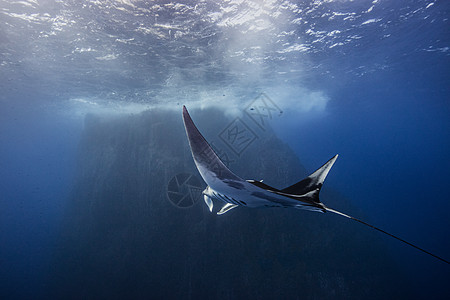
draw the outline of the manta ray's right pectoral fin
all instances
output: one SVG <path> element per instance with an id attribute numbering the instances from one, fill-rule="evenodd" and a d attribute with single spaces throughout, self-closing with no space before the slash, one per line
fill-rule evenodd
<path id="1" fill-rule="evenodd" d="M 211 213 L 213 209 L 213 202 L 211 198 L 207 195 L 204 194 L 204 200 L 208 207 L 210 211 Z"/>
<path id="2" fill-rule="evenodd" d="M 238 205 L 230 203 L 226 203 L 228 204 L 225 204 L 219 212 L 217 212 L 217 215 L 221 215 L 238 206 Z"/>

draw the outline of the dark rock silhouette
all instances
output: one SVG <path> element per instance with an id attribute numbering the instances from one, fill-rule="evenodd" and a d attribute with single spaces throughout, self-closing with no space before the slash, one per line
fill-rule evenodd
<path id="1" fill-rule="evenodd" d="M 222 216 L 211 214 L 202 199 L 189 209 L 179 209 L 167 200 L 166 187 L 171 178 L 177 174 L 187 172 L 199 177 L 190 153 L 182 122 L 181 113 L 166 111 L 149 111 L 138 115 L 106 118 L 91 115 L 87 117 L 79 151 L 79 170 L 54 264 L 51 296 L 61 299 L 316 299 L 364 299 L 397 298 L 405 295 L 402 280 L 392 260 L 386 253 L 377 234 L 338 216 L 290 209 L 259 209 L 237 208 Z M 265 132 L 255 128 L 258 139 L 243 152 L 241 157 L 233 156 L 230 168 L 243 178 L 261 180 L 275 187 L 285 187 L 310 174 L 303 168 L 295 154 L 267 128 Z M 230 121 L 221 112 L 213 110 L 201 111 L 192 110 L 192 117 L 208 140 L 225 152 L 228 147 L 217 137 Z M 344 197 L 333 191 L 325 182 L 321 197 L 326 205 L 360 216 Z"/>

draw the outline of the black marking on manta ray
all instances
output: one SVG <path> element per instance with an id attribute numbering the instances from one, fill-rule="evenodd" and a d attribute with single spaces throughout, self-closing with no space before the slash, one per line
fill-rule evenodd
<path id="1" fill-rule="evenodd" d="M 273 192 L 281 192 L 281 191 L 264 183 L 260 181 L 250 180 L 248 180 L 246 181 L 252 184 L 265 190 L 269 190 Z"/>
<path id="2" fill-rule="evenodd" d="M 273 197 L 270 195 L 265 194 L 261 192 L 252 192 L 251 195 L 254 196 L 265 199 L 271 202 L 278 203 L 282 206 L 289 207 L 293 207 L 293 205 L 287 205 L 281 200 L 279 198 Z M 295 198 L 286 196 L 288 198 L 294 199 L 298 201 L 299 201 L 299 205 L 310 207 L 317 207 L 316 205 L 307 201 L 305 201 L 302 199 Z"/>
<path id="3" fill-rule="evenodd" d="M 225 202 L 228 202 L 222 197 L 223 196 L 219 194 L 215 192 L 212 193 L 214 197 Z"/>
<path id="4" fill-rule="evenodd" d="M 242 189 L 250 192 L 251 196 L 258 199 L 257 204 L 252 207 L 288 207 L 326 212 L 331 212 L 360 223 L 394 238 L 429 255 L 450 265 L 450 261 L 444 259 L 381 229 L 358 219 L 338 211 L 327 207 L 319 201 L 319 193 L 323 183 L 330 170 L 337 158 L 337 155 L 332 158 L 308 177 L 286 188 L 279 190 L 262 183 L 253 180 L 245 181 L 228 169 L 223 163 L 199 131 L 192 120 L 185 106 L 183 106 L 183 119 L 192 154 L 200 174 L 208 185 L 207 189 L 211 189 L 212 194 L 215 198 L 225 202 L 234 204 L 238 206 L 246 203 L 221 194 L 215 191 L 214 188 L 228 190 L 225 186 L 237 189 Z M 201 156 L 202 151 L 207 156 L 206 164 L 202 161 Z M 220 215 L 230 210 L 231 208 L 220 213 Z M 212 208 L 211 202 L 205 201 Z M 222 184 L 215 182 L 218 178 Z M 264 200 L 268 202 L 264 204 Z"/>
<path id="5" fill-rule="evenodd" d="M 233 197 L 229 197 L 226 195 L 222 195 L 231 202 L 234 202 L 232 201 L 237 202 Z"/>
<path id="6" fill-rule="evenodd" d="M 230 203 L 239 205 L 238 204 L 237 201 L 233 198 L 228 197 L 225 195 L 219 194 L 221 193 L 213 192 L 213 196 L 218 199 L 226 203 Z"/>
<path id="7" fill-rule="evenodd" d="M 239 182 L 234 180 L 224 179 L 223 182 L 227 184 L 229 186 L 236 189 L 241 190 L 245 189 L 245 188 L 243 184 Z"/>
<path id="8" fill-rule="evenodd" d="M 272 202 L 279 203 L 281 203 L 279 199 L 276 197 L 271 196 L 261 192 L 252 192 L 251 195 L 253 196 L 262 198 Z"/>
<path id="9" fill-rule="evenodd" d="M 233 201 L 229 198 L 231 197 L 226 196 L 228 195 L 220 194 L 221 197 L 226 199 L 223 200 L 227 202 L 231 202 Z"/>

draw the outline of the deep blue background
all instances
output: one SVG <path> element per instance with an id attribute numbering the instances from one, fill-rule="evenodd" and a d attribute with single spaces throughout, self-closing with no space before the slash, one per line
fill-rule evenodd
<path id="1" fill-rule="evenodd" d="M 42 109 L 31 103 L 17 100 L 13 105 L 4 106 L 0 116 L 1 125 L 0 134 L 0 259 L 1 269 L 0 275 L 1 287 L 0 297 L 32 299 L 45 289 L 60 227 L 64 210 L 73 182 L 77 146 L 82 123 L 53 114 L 51 109 Z M 41 99 L 32 99 L 37 102 Z"/>
<path id="2" fill-rule="evenodd" d="M 0 154 L 0 297 L 30 298 L 45 289 L 55 245 L 67 199 L 74 180 L 77 147 L 83 126 L 83 114 L 79 115 L 70 99 L 81 98 L 105 103 L 88 108 L 102 114 L 104 106 L 114 106 L 120 100 L 151 104 L 157 91 L 178 92 L 170 97 L 156 99 L 178 108 L 176 102 L 195 102 L 199 85 L 218 92 L 242 89 L 237 100 L 240 109 L 256 97 L 255 90 L 266 92 L 285 112 L 273 125 L 278 135 L 293 148 L 306 168 L 312 172 L 336 153 L 340 155 L 325 184 L 349 198 L 363 214 L 359 217 L 445 258 L 450 260 L 450 199 L 448 191 L 450 174 L 450 35 L 448 1 L 379 1 L 370 13 L 365 13 L 373 1 L 353 3 L 337 2 L 316 8 L 311 17 L 300 15 L 309 22 L 280 24 L 280 31 L 296 31 L 288 38 L 267 39 L 268 47 L 254 52 L 264 57 L 273 55 L 255 67 L 233 55 L 241 49 L 252 58 L 251 46 L 259 45 L 260 36 L 253 37 L 244 29 L 195 26 L 218 32 L 198 32 L 189 42 L 142 36 L 126 27 L 154 18 L 126 19 L 133 16 L 102 7 L 96 10 L 70 2 L 67 10 L 74 10 L 75 25 L 48 39 L 35 36 L 51 30 L 37 21 L 27 23 L 6 13 L 58 12 L 59 6 L 50 2 L 35 9 L 2 3 L 1 34 L 7 37 L 1 45 Z M 417 283 L 417 298 L 450 297 L 450 268 L 443 263 L 386 236 L 385 241 L 401 269 Z M 304 112 L 295 110 L 279 99 L 272 86 L 280 81 L 292 91 L 289 96 L 295 99 L 305 96 L 294 93 L 296 88 L 323 92 L 329 99 L 325 110 Z M 311 48 L 305 55 L 294 52 L 279 53 L 271 42 L 279 40 L 285 43 L 305 43 Z M 324 21 L 318 17 L 333 10 L 340 12 L 357 11 L 356 21 L 336 19 Z M 336 41 L 305 34 L 308 28 L 318 31 L 342 30 Z M 160 14 L 159 23 L 178 26 L 177 16 Z M 362 36 L 342 46 L 330 47 L 334 42 L 345 42 L 347 33 Z M 114 44 L 117 38 L 134 38 L 138 46 L 121 42 Z M 190 73 L 206 60 L 204 73 Z M 126 22 L 116 28 L 111 20 L 123 18 Z M 112 53 L 119 55 L 114 60 L 97 59 Z M 382 21 L 359 26 L 365 20 L 378 18 Z M 289 69 L 303 69 L 302 77 Z M 78 33 L 81 37 L 78 45 L 73 43 Z M 155 25 L 162 35 L 169 32 Z M 257 78 L 247 86 L 247 77 Z M 175 80 L 184 76 L 193 81 Z M 120 99 L 112 97 L 117 94 L 126 95 Z M 199 52 L 189 52 L 189 45 Z M 147 94 L 138 93 L 143 86 Z M 225 105 L 223 111 L 233 110 Z"/>

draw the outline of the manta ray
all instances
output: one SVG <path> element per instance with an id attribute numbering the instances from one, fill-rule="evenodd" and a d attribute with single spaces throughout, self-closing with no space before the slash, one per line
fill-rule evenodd
<path id="1" fill-rule="evenodd" d="M 373 228 L 444 262 L 450 265 L 450 262 L 396 236 L 356 218 L 325 206 L 319 199 L 319 194 L 324 181 L 339 155 L 335 155 L 322 166 L 306 178 L 292 185 L 280 190 L 257 180 L 244 180 L 228 169 L 197 128 L 189 114 L 187 108 L 183 105 L 183 120 L 193 158 L 196 166 L 207 187 L 202 193 L 205 202 L 211 212 L 213 212 L 215 202 L 222 205 L 217 214 L 222 215 L 237 207 L 257 208 L 261 207 L 265 208 L 278 207 L 300 209 L 324 213 L 331 212 Z"/>

